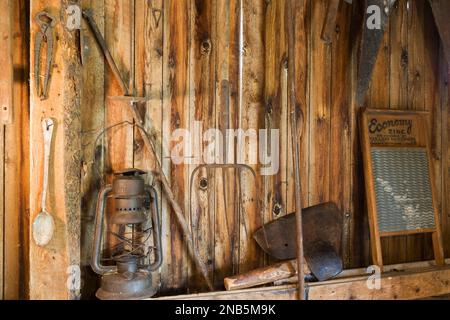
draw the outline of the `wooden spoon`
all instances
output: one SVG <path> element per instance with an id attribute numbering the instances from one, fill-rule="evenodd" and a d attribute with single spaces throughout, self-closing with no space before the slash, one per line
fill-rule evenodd
<path id="1" fill-rule="evenodd" d="M 53 135 L 54 123 L 52 119 L 45 119 L 42 123 L 43 132 L 44 138 L 44 169 L 43 186 L 41 204 L 41 211 L 36 218 L 33 224 L 33 236 L 35 243 L 39 246 L 43 247 L 47 245 L 51 240 L 53 236 L 55 225 L 54 220 L 51 214 L 47 212 L 46 205 L 48 185 L 48 181 L 50 157 L 50 153 Z"/>

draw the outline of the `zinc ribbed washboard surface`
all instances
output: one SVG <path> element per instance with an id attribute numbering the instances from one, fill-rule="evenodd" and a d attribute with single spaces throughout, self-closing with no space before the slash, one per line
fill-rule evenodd
<path id="1" fill-rule="evenodd" d="M 435 229 L 435 222 L 429 171 L 429 163 L 426 149 L 417 148 L 373 148 L 371 152 L 376 199 L 378 225 L 380 233 L 407 231 L 423 229 Z"/>

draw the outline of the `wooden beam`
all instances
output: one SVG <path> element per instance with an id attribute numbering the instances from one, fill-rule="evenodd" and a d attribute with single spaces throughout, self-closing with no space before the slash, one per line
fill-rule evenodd
<path id="1" fill-rule="evenodd" d="M 277 285 L 293 284 L 298 281 L 296 261 L 294 259 L 290 261 L 286 261 L 266 267 L 261 268 L 242 274 L 225 278 L 224 281 L 225 287 L 227 291 L 239 290 L 251 288 L 273 283 Z M 385 267 L 385 272 L 400 271 L 405 271 L 436 266 L 435 261 L 425 261 L 421 262 L 390 265 Z M 360 268 L 345 270 L 333 279 L 339 279 L 364 275 L 367 274 L 367 268 Z M 304 266 L 304 274 L 310 275 L 311 273 L 306 263 Z M 450 264 L 450 259 L 448 259 L 446 264 Z"/>
<path id="2" fill-rule="evenodd" d="M 0 2 L 0 12 L 2 12 L 2 17 L 0 20 L 0 38 L 2 42 L 2 53 L 0 56 L 0 64 L 2 67 L 2 71 L 0 74 L 0 118 L 3 125 L 9 124 L 12 122 L 13 98 L 13 27 L 13 0 L 5 0 Z"/>
<path id="3" fill-rule="evenodd" d="M 57 19 L 55 27 L 55 53 L 48 100 L 41 101 L 35 90 L 31 90 L 30 103 L 30 135 L 33 142 L 30 149 L 30 231 L 32 231 L 32 223 L 40 211 L 40 199 L 42 191 L 43 165 L 43 136 L 41 122 L 43 118 L 51 118 L 55 121 L 54 141 L 51 151 L 49 186 L 47 208 L 55 219 L 55 234 L 47 247 L 38 247 L 34 242 L 30 242 L 30 298 L 34 300 L 46 299 L 55 300 L 75 299 L 79 297 L 79 291 L 76 285 L 80 262 L 80 203 L 81 125 L 80 105 L 81 71 L 79 60 L 79 47 L 77 43 L 76 31 L 71 32 L 66 29 L 65 12 L 68 4 L 78 4 L 80 2 L 52 0 L 31 0 L 30 5 L 31 49 L 35 46 L 35 35 L 40 30 L 34 19 L 38 12 L 45 10 Z M 35 85 L 35 74 L 30 74 L 32 89 Z M 31 65 L 34 65 L 34 56 L 31 55 Z"/>
<path id="4" fill-rule="evenodd" d="M 307 285 L 307 294 L 308 300 L 407 300 L 422 299 L 437 296 L 445 295 L 450 293 L 450 266 L 442 267 L 433 267 L 425 269 L 419 269 L 402 272 L 393 271 L 382 275 L 379 289 L 370 289 L 367 284 L 369 275 L 353 277 L 312 284 Z M 192 295 L 188 295 L 166 298 L 161 298 L 158 300 L 276 300 L 293 300 L 297 299 L 297 285 L 285 285 L 287 286 L 270 287 L 246 290 L 220 292 Z"/>

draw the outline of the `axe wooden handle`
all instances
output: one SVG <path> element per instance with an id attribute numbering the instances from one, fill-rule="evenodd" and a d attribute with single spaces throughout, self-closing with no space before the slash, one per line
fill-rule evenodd
<path id="1" fill-rule="evenodd" d="M 266 284 L 269 284 L 278 281 L 291 278 L 297 274 L 297 260 L 292 260 L 283 262 L 270 266 L 253 270 L 247 273 L 230 277 L 224 278 L 224 284 L 227 291 L 246 289 Z M 309 269 L 305 267 L 305 274 L 310 273 Z M 307 266 L 305 262 L 304 267 Z"/>

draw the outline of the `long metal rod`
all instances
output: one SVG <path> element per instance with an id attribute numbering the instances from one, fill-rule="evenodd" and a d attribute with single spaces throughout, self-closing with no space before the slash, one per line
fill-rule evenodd
<path id="1" fill-rule="evenodd" d="M 176 200 L 175 195 L 170 185 L 169 181 L 164 172 L 161 163 L 162 163 L 156 151 L 156 144 L 153 137 L 151 137 L 141 128 L 144 124 L 144 120 L 137 110 L 135 101 L 131 101 L 128 105 L 134 120 L 141 131 L 143 140 L 146 147 L 153 155 L 156 161 L 156 173 L 162 184 L 163 189 L 171 205 L 180 226 L 181 226 L 188 248 L 196 266 L 201 272 L 211 292 L 214 288 L 212 282 L 209 277 L 209 273 L 207 268 L 193 242 L 193 237 L 190 231 L 182 209 Z M 128 90 L 114 61 L 108 49 L 105 41 L 99 30 L 97 25 L 92 17 L 92 14 L 88 13 L 83 13 L 90 26 L 93 31 L 98 43 L 101 47 L 106 59 L 116 78 L 120 83 L 125 95 L 128 96 Z"/>
<path id="2" fill-rule="evenodd" d="M 293 149 L 293 154 L 295 177 L 295 194 L 296 216 L 297 242 L 297 256 L 298 282 L 299 300 L 305 300 L 304 262 L 303 233 L 301 192 L 302 194 L 300 171 L 300 154 L 299 145 L 301 137 L 299 134 L 299 130 L 297 116 L 301 110 L 297 110 L 296 95 L 295 45 L 295 23 L 296 21 L 294 13 L 295 3 L 296 0 L 287 0 L 285 8 L 286 20 L 286 29 L 288 37 L 288 67 L 289 89 L 290 106 L 291 110 L 291 122 L 292 126 L 291 130 L 291 134 Z M 300 119 L 303 124 L 303 115 L 300 113 Z M 303 129 L 301 125 L 299 129 Z"/>

